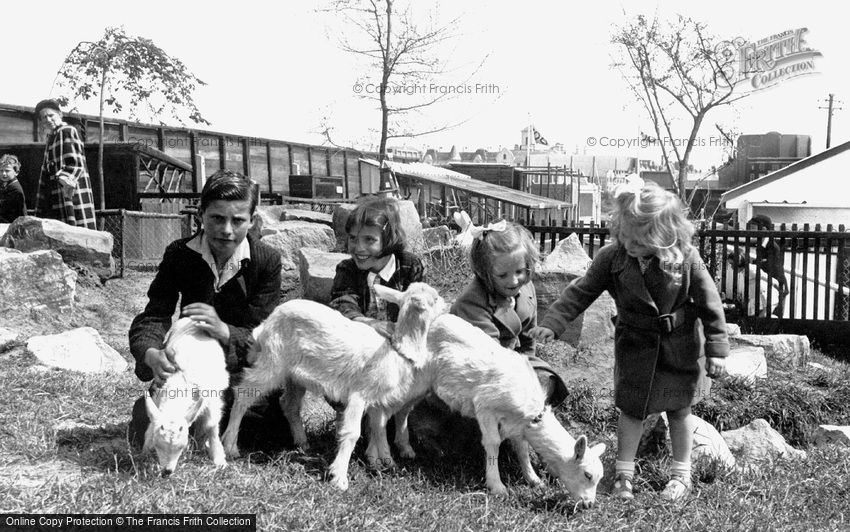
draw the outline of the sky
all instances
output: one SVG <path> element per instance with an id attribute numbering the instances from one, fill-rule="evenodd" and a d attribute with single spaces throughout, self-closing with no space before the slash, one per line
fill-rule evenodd
<path id="1" fill-rule="evenodd" d="M 610 42 L 613 28 L 638 14 L 665 19 L 681 14 L 705 23 L 711 32 L 729 40 L 739 37 L 750 43 L 789 30 L 806 27 L 806 44 L 823 55 L 815 59 L 815 74 L 785 80 L 711 116 L 700 133 L 701 143 L 691 159 L 701 169 L 723 161 L 713 118 L 743 134 L 774 132 L 811 135 L 814 153 L 825 148 L 827 111 L 822 108 L 829 93 L 834 93 L 840 109 L 833 114 L 832 144 L 850 140 L 850 113 L 845 102 L 850 98 L 850 52 L 843 18 L 829 2 L 748 2 L 717 0 L 711 2 L 635 1 L 565 2 L 561 0 L 530 0 L 526 2 L 471 0 L 438 3 L 419 0 L 414 5 L 415 16 L 423 18 L 426 11 L 438 21 L 457 19 L 457 38 L 440 51 L 451 71 L 423 80 L 422 92 L 433 94 L 461 85 L 469 89 L 427 109 L 411 126 L 426 130 L 436 125 L 460 124 L 453 128 L 427 136 L 391 141 L 391 145 L 448 150 L 454 145 L 461 150 L 511 148 L 520 143 L 520 131 L 530 123 L 552 144 L 561 142 L 570 153 L 640 156 L 660 160 L 658 148 L 615 147 L 635 140 L 639 131 L 652 132 L 651 124 L 616 68 L 612 68 L 614 47 Z M 0 103 L 33 106 L 41 98 L 59 96 L 54 83 L 57 70 L 77 41 L 97 40 L 108 25 L 124 25 L 127 34 L 149 38 L 171 55 L 180 59 L 208 85 L 198 88 L 194 99 L 213 130 L 233 134 L 323 145 L 322 124 L 332 127 L 332 142 L 367 149 L 378 145 L 380 114 L 362 95 L 378 78 L 373 69 L 339 47 L 339 36 L 349 30 L 338 15 L 316 10 L 317 2 L 302 0 L 279 2 L 182 2 L 150 0 L 140 4 L 78 0 L 73 10 L 53 1 L 4 4 L 0 42 L 5 74 L 0 89 Z M 76 102 L 80 111 L 97 115 L 96 102 Z M 401 106 L 413 98 L 400 93 L 395 101 Z"/>

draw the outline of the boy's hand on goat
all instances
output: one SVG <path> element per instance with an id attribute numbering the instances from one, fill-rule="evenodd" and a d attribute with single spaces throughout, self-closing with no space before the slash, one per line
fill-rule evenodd
<path id="1" fill-rule="evenodd" d="M 706 372 L 709 377 L 714 378 L 720 378 L 726 375 L 726 358 L 708 357 L 706 359 Z"/>
<path id="2" fill-rule="evenodd" d="M 174 360 L 175 355 L 173 350 L 169 348 L 162 349 L 150 348 L 145 352 L 145 362 L 152 370 L 154 377 L 154 383 L 161 386 L 177 369 Z"/>
<path id="3" fill-rule="evenodd" d="M 539 341 L 550 341 L 555 339 L 555 335 L 552 330 L 542 326 L 538 326 L 531 329 L 528 333 L 534 340 Z"/>
<path id="4" fill-rule="evenodd" d="M 230 334 L 228 326 L 219 317 L 214 307 L 204 303 L 192 303 L 183 308 L 182 316 L 190 318 L 197 323 L 199 327 L 212 337 L 222 342 L 229 342 Z"/>

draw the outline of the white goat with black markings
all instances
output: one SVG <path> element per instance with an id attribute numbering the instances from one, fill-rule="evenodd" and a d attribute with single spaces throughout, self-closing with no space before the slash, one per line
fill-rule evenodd
<path id="1" fill-rule="evenodd" d="M 188 445 L 189 427 L 194 424 L 200 430 L 213 463 L 220 468 L 226 466 L 226 460 L 219 434 L 219 428 L 223 407 L 223 395 L 229 384 L 229 375 L 226 369 L 225 356 L 220 344 L 197 326 L 191 318 L 181 318 L 169 330 L 165 339 L 166 349 L 174 350 L 174 363 L 177 369 L 153 395 L 145 393 L 145 403 L 150 423 L 145 433 L 143 452 L 154 450 L 164 477 L 169 476 L 176 468 L 179 458 Z"/>
<path id="2" fill-rule="evenodd" d="M 385 435 L 386 421 L 397 411 L 410 408 L 410 403 L 426 394 L 431 380 L 424 372 L 428 359 L 425 343 L 431 322 L 446 311 L 445 302 L 433 288 L 423 283 L 412 283 L 404 293 L 395 292 L 400 311 L 391 341 L 366 324 L 350 320 L 335 310 L 313 301 L 294 300 L 281 304 L 254 332 L 255 343 L 249 356 L 254 360 L 251 367 L 245 369 L 242 381 L 234 389 L 235 401 L 223 439 L 226 455 L 238 457 L 237 434 L 241 419 L 253 399 L 282 387 L 281 407 L 289 423 L 296 445 L 306 450 L 307 441 L 300 410 L 304 393 L 309 390 L 346 405 L 338 430 L 339 448 L 328 473 L 332 484 L 343 491 L 348 488 L 348 464 L 356 442 L 360 435 L 362 415 L 368 411 L 373 433 L 380 436 L 370 439 L 366 454 L 371 465 L 390 467 L 394 464 Z M 401 456 L 415 456 L 407 438 L 407 425 L 397 424 L 398 444 Z M 375 289 L 381 298 L 388 289 L 376 284 Z"/>
<path id="3" fill-rule="evenodd" d="M 486 454 L 486 484 L 493 494 L 505 494 L 506 489 L 500 478 L 498 466 L 499 447 L 504 439 L 510 439 L 518 455 L 524 478 L 533 486 L 542 482 L 531 466 L 529 455 L 529 443 L 550 471 L 582 506 L 589 507 L 595 502 L 597 486 L 604 472 L 600 457 L 606 446 L 601 443 L 589 448 L 586 436 L 582 435 L 576 441 L 563 427 L 548 406 L 536 375 L 525 357 L 509 349 L 504 348 L 480 329 L 457 316 L 446 314 L 437 318 L 428 331 L 427 348 L 430 354 L 428 376 L 433 379 L 432 391 L 451 408 L 465 416 L 476 418 L 482 433 L 482 441 Z M 408 408 L 396 415 L 397 426 L 406 429 Z M 401 294 L 383 296 L 390 301 Z"/>

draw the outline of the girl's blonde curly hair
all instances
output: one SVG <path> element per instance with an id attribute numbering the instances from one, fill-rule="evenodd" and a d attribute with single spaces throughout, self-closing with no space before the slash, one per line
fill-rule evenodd
<path id="1" fill-rule="evenodd" d="M 687 210 L 681 200 L 674 194 L 663 189 L 655 183 L 648 183 L 639 189 L 629 187 L 618 189 L 615 193 L 615 209 L 612 215 L 610 233 L 614 243 L 623 244 L 623 234 L 626 230 L 632 238 L 653 251 L 653 255 L 659 258 L 663 270 L 673 276 L 674 280 L 680 280 L 684 261 L 692 246 L 691 242 L 696 228 L 686 217 Z"/>

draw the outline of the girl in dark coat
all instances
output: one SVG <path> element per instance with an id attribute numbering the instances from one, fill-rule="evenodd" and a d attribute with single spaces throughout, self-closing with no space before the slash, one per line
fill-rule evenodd
<path id="1" fill-rule="evenodd" d="M 391 324 L 397 320 L 399 310 L 396 305 L 382 301 L 376 297 L 373 287 L 376 283 L 404 292 L 411 283 L 423 281 L 424 267 L 420 257 L 405 250 L 405 236 L 402 230 L 397 202 L 393 197 L 369 196 L 362 200 L 347 218 L 345 229 L 348 235 L 348 250 L 352 257 L 338 264 L 332 287 L 332 300 L 329 305 L 350 319 L 367 323 L 384 335 L 390 336 Z"/>
<path id="2" fill-rule="evenodd" d="M 695 227 L 685 218 L 685 210 L 678 197 L 652 183 L 638 190 L 630 189 L 617 191 L 611 227 L 612 242 L 598 252 L 585 276 L 572 282 L 547 312 L 539 327 L 529 333 L 538 340 L 549 340 L 561 336 L 567 324 L 587 308 L 603 291 L 608 290 L 616 304 L 618 313 L 615 334 L 615 403 L 619 410 L 615 495 L 631 499 L 635 457 L 642 431 L 642 421 L 649 413 L 666 412 L 670 426 L 673 459 L 670 479 L 661 495 L 666 500 L 680 499 L 691 489 L 690 462 L 694 425 L 690 407 L 708 393 L 710 382 L 706 377 L 719 377 L 725 373 L 725 359 L 729 351 L 725 320 L 720 297 L 714 282 L 691 242 Z"/>
<path id="3" fill-rule="evenodd" d="M 537 326 L 537 300 L 532 278 L 539 254 L 531 236 L 524 228 L 516 224 L 503 221 L 484 227 L 474 227 L 471 231 L 474 237 L 470 249 L 470 262 L 475 277 L 451 307 L 451 312 L 481 329 L 503 346 L 525 355 L 537 375 L 549 403 L 556 407 L 567 397 L 567 386 L 551 365 L 536 355 L 535 340 L 528 335 L 529 331 Z"/>

